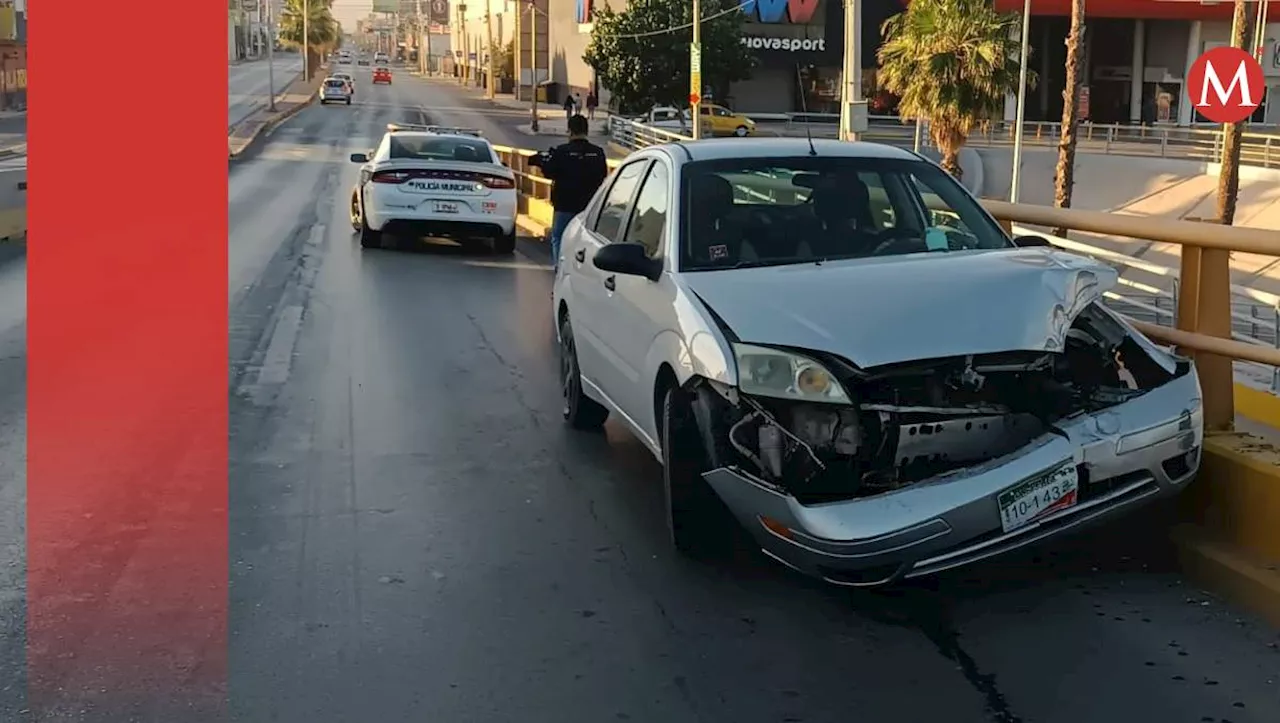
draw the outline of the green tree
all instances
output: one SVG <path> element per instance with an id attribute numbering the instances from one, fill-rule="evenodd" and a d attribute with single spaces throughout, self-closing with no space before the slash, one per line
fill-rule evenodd
<path id="1" fill-rule="evenodd" d="M 989 0 L 913 0 L 906 11 L 887 20 L 882 27 L 885 40 L 878 52 L 880 84 L 899 98 L 899 112 L 902 118 L 928 122 L 930 135 L 941 155 L 941 166 L 957 178 L 962 177 L 958 154 L 973 131 L 1002 115 L 1007 94 L 1016 92 L 1019 80 L 1019 17 L 994 11 Z M 1028 85 L 1035 85 L 1035 74 L 1028 72 Z"/>
<path id="2" fill-rule="evenodd" d="M 615 109 L 621 112 L 644 112 L 656 104 L 687 108 L 690 91 L 690 50 L 693 17 L 691 3 L 686 0 L 632 0 L 625 11 L 616 12 L 606 7 L 596 9 L 591 39 L 582 59 L 595 70 L 601 87 L 608 89 Z M 749 78 L 756 59 L 741 42 L 744 14 L 736 9 L 740 4 L 737 0 L 701 0 L 701 71 L 704 86 L 722 88 L 735 81 Z"/>
<path id="3" fill-rule="evenodd" d="M 308 36 L 305 48 L 307 55 L 307 66 L 312 76 L 319 67 L 321 58 L 337 47 L 341 40 L 341 27 L 331 14 L 332 0 L 285 0 L 279 19 L 279 36 L 282 44 L 288 47 L 303 49 L 304 17 L 304 3 L 307 11 L 306 31 Z"/>

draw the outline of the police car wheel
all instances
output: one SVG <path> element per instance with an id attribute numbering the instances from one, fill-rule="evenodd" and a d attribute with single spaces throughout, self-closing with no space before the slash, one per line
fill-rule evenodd
<path id="1" fill-rule="evenodd" d="M 516 233 L 514 229 L 511 233 L 500 236 L 493 239 L 492 246 L 494 253 L 502 255 L 509 255 L 513 254 L 516 246 Z"/>
<path id="2" fill-rule="evenodd" d="M 353 191 L 350 204 L 349 216 L 352 226 L 355 231 L 362 231 L 362 216 L 359 205 L 358 195 L 358 191 Z"/>

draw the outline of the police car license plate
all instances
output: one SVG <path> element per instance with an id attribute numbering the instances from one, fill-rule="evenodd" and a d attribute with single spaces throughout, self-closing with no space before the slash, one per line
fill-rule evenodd
<path id="1" fill-rule="evenodd" d="M 441 214 L 455 214 L 459 213 L 458 204 L 455 203 L 438 201 L 434 203 L 434 212 Z"/>

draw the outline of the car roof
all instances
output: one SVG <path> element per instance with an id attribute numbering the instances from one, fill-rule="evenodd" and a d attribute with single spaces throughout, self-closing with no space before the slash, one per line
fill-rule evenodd
<path id="1" fill-rule="evenodd" d="M 648 148 L 662 149 L 673 158 L 682 162 L 742 158 L 757 158 L 803 156 L 810 156 L 810 141 L 804 138 L 762 138 L 747 140 L 736 138 L 719 138 L 654 145 Z M 919 160 L 919 156 L 907 150 L 884 144 L 867 142 L 850 142 L 831 139 L 812 139 L 812 148 L 819 157 L 835 157 L 910 160 Z M 678 148 L 687 150 L 688 154 Z"/>

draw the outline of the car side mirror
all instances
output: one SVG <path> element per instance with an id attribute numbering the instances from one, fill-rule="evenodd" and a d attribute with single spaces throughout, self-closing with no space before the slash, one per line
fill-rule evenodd
<path id="1" fill-rule="evenodd" d="M 1020 235 L 1013 238 L 1015 246 L 1022 248 L 1047 247 L 1054 246 L 1049 240 L 1041 236 L 1031 235 Z"/>
<path id="2" fill-rule="evenodd" d="M 364 153 L 354 153 L 349 156 L 352 163 L 359 163 L 363 164 L 368 162 L 368 155 Z"/>
<path id="3" fill-rule="evenodd" d="M 634 276 L 640 276 L 655 282 L 660 276 L 662 271 L 662 262 L 648 257 L 645 247 L 637 243 L 615 243 L 604 246 L 594 254 L 593 263 L 599 270 Z"/>

